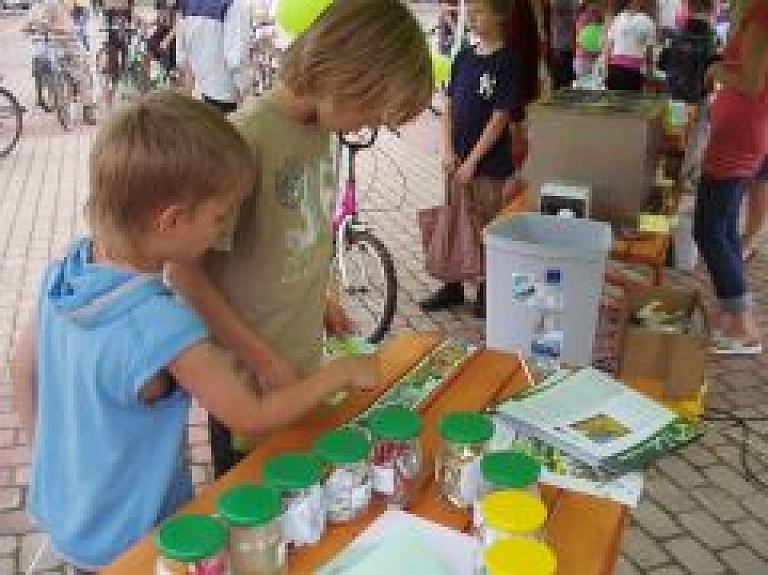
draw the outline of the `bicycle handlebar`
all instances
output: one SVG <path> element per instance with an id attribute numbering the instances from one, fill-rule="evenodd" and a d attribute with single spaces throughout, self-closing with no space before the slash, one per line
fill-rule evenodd
<path id="1" fill-rule="evenodd" d="M 373 147 L 378 137 L 379 127 L 362 129 L 354 134 L 339 132 L 338 135 L 342 145 L 355 152 Z M 400 139 L 401 133 L 395 128 L 386 126 L 383 128 Z"/>

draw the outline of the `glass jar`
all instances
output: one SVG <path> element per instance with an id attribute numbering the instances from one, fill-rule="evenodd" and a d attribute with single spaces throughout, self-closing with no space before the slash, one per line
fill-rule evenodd
<path id="1" fill-rule="evenodd" d="M 280 522 L 282 504 L 279 492 L 273 488 L 247 483 L 229 490 L 220 496 L 217 502 L 218 513 L 225 520 L 229 527 L 229 554 L 232 571 L 236 575 L 274 575 L 279 573 L 284 563 L 285 549 Z"/>
<path id="2" fill-rule="evenodd" d="M 497 491 L 487 494 L 480 502 L 479 508 L 481 517 L 480 527 L 475 531 L 481 547 L 486 548 L 498 540 L 505 539 L 522 539 L 545 540 L 544 528 L 547 517 L 547 507 L 540 498 L 521 490 L 511 489 Z"/>
<path id="3" fill-rule="evenodd" d="M 158 552 L 155 575 L 228 575 L 228 565 L 226 549 L 227 543 L 227 535 L 225 527 L 217 520 L 207 515 L 197 514 L 190 514 L 176 516 L 165 521 L 153 536 Z"/>
<path id="4" fill-rule="evenodd" d="M 373 489 L 385 496 L 388 504 L 404 508 L 410 504 L 418 487 L 418 481 L 422 471 L 422 452 L 418 437 L 423 427 L 422 419 L 415 411 L 402 407 L 392 406 L 376 410 L 369 419 L 369 428 L 374 437 L 373 456 Z"/>
<path id="5" fill-rule="evenodd" d="M 373 483 L 370 461 L 371 442 L 363 430 L 351 427 L 346 427 L 323 434 L 314 444 L 314 451 L 325 465 L 323 474 L 326 500 L 328 508 L 328 519 L 332 522 L 345 522 L 354 519 L 364 511 L 370 503 Z"/>
<path id="6" fill-rule="evenodd" d="M 308 454 L 298 453 L 286 453 L 270 458 L 263 466 L 263 479 L 265 484 L 278 490 L 282 497 L 283 514 L 281 520 L 284 541 L 289 544 L 299 546 L 317 543 L 325 532 L 327 509 L 323 489 L 321 483 L 321 468 L 316 458 Z"/>
<path id="7" fill-rule="evenodd" d="M 557 567 L 556 557 L 550 546 L 538 541 L 522 539 L 515 540 L 501 540 L 494 543 L 485 550 L 484 556 L 485 574 L 490 575 L 554 575 Z"/>
<path id="8" fill-rule="evenodd" d="M 490 418 L 480 413 L 463 411 L 450 413 L 442 417 L 438 425 L 440 435 L 442 439 L 437 452 L 435 472 L 436 480 L 444 497 L 453 504 L 462 508 L 469 507 L 475 501 L 480 481 L 479 460 L 487 452 L 489 443 L 494 433 L 494 425 Z"/>
<path id="9" fill-rule="evenodd" d="M 542 497 L 537 484 L 541 471 L 541 465 L 536 459 L 522 452 L 511 450 L 492 451 L 483 456 L 480 463 L 481 481 L 478 492 L 478 499 L 475 503 L 473 515 L 475 527 L 479 528 L 482 523 L 482 515 L 479 511 L 478 501 L 486 495 L 496 491 L 508 489 L 518 489 L 526 491 L 537 498 Z"/>

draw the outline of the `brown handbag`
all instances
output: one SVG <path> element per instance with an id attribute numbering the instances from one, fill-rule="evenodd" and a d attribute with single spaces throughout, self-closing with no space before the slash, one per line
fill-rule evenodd
<path id="1" fill-rule="evenodd" d="M 465 194 L 461 194 L 459 203 L 452 205 L 444 205 L 420 210 L 418 215 L 427 272 L 435 278 L 444 282 L 458 282 L 478 279 L 484 277 L 484 251 L 482 239 L 482 224 L 470 201 Z"/>

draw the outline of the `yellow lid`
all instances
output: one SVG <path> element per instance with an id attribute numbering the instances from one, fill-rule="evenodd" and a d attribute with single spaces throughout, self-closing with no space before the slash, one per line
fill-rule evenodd
<path id="1" fill-rule="evenodd" d="M 508 489 L 490 493 L 482 499 L 480 506 L 481 512 L 488 527 L 504 533 L 519 534 L 532 533 L 541 528 L 547 518 L 547 509 L 541 499 L 521 490 Z"/>
<path id="2" fill-rule="evenodd" d="M 491 575 L 554 575 L 556 567 L 556 556 L 549 546 L 536 540 L 526 539 L 509 539 L 496 541 L 484 553 L 485 564 Z"/>

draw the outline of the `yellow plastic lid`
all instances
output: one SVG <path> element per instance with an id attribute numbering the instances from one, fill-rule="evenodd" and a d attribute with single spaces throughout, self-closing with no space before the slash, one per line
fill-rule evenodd
<path id="1" fill-rule="evenodd" d="M 556 557 L 550 546 L 535 540 L 525 539 L 498 540 L 485 550 L 484 557 L 485 564 L 491 575 L 554 575 L 556 568 Z"/>
<path id="2" fill-rule="evenodd" d="M 486 526 L 501 532 L 513 534 L 525 534 L 534 532 L 541 528 L 547 518 L 547 509 L 541 499 L 527 492 L 520 490 L 509 489 L 490 493 L 481 500 L 480 507 Z"/>

